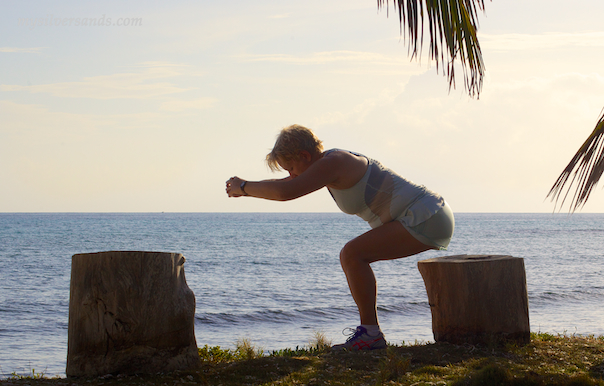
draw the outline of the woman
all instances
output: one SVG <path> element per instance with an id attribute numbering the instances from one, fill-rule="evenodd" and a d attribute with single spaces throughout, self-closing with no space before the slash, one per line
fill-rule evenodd
<path id="1" fill-rule="evenodd" d="M 412 255 L 431 249 L 446 249 L 454 231 L 454 218 L 451 209 L 441 196 L 403 178 L 374 160 L 357 153 L 336 149 L 324 151 L 322 143 L 311 130 L 299 125 L 293 125 L 281 130 L 273 149 L 265 158 L 272 171 L 283 169 L 289 172 L 289 177 L 277 180 L 247 181 L 237 177 L 230 178 L 226 184 L 226 191 L 229 197 L 249 196 L 280 201 L 292 200 L 327 186 L 338 207 L 345 213 L 358 215 L 369 223 L 372 229 L 347 243 L 340 253 L 340 262 L 345 273 L 352 296 L 357 305 L 360 316 L 360 324 L 353 335 L 343 344 L 333 346 L 334 349 L 365 350 L 386 348 L 386 341 L 379 327 L 376 304 L 377 286 L 370 264 L 377 261 L 395 259 Z"/>

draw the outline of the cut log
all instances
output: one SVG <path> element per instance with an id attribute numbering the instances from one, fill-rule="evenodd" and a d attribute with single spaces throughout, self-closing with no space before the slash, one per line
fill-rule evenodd
<path id="1" fill-rule="evenodd" d="M 434 339 L 438 342 L 444 341 L 456 344 L 468 343 L 473 344 L 489 344 L 513 341 L 523 344 L 530 342 L 529 310 L 524 259 L 515 257 L 498 255 L 457 255 L 434 258 L 418 262 L 418 268 L 424 280 L 431 310 Z"/>
<path id="2" fill-rule="evenodd" d="M 175 253 L 124 251 L 113 251 L 85 254 L 77 254 L 72 257 L 68 335 L 68 349 L 66 375 L 91 377 L 109 374 L 129 374 L 154 373 L 195 368 L 200 364 L 194 330 L 195 296 L 186 283 L 183 266 L 185 259 L 183 255 Z"/>

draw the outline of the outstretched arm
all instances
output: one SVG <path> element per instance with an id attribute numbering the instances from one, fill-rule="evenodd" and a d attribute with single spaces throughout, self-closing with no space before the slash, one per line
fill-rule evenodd
<path id="1" fill-rule="evenodd" d="M 247 181 L 243 190 L 240 187 L 245 180 L 238 177 L 233 177 L 228 180 L 226 184 L 226 191 L 229 197 L 237 197 L 245 195 L 272 200 L 285 201 L 294 199 L 308 194 L 334 182 L 338 179 L 342 164 L 336 157 L 323 157 L 309 166 L 307 170 L 295 178 L 289 177 L 283 179 L 258 181 Z"/>
<path id="2" fill-rule="evenodd" d="M 260 184 L 260 187 L 264 187 L 266 189 L 270 189 L 270 183 L 292 180 L 290 176 L 282 179 L 270 179 L 259 181 L 254 182 L 245 180 L 235 176 L 229 179 L 226 183 L 226 191 L 229 197 L 254 196 L 248 192 L 249 187 L 253 184 Z M 260 197 L 263 198 L 271 199 L 267 197 Z M 257 194 L 255 197 L 259 197 Z"/>

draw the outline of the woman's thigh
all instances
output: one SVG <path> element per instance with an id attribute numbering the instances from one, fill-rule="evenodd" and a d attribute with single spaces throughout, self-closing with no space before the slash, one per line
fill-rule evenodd
<path id="1" fill-rule="evenodd" d="M 369 231 L 359 236 L 347 243 L 342 252 L 345 255 L 371 263 L 375 261 L 393 259 L 410 256 L 434 248 L 420 242 L 410 234 L 400 222 L 396 221 L 392 221 Z"/>

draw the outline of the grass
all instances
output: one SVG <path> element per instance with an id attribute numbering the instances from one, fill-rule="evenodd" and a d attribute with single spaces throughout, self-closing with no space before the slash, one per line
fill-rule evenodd
<path id="1" fill-rule="evenodd" d="M 254 347 L 248 339 L 241 339 L 236 342 L 236 350 L 223 349 L 219 346 L 211 346 L 206 345 L 198 350 L 200 356 L 200 360 L 204 363 L 216 364 L 221 363 L 226 363 L 230 362 L 252 360 L 264 356 L 264 351 L 260 348 Z"/>
<path id="2" fill-rule="evenodd" d="M 90 379 L 59 378 L 49 379 L 34 372 L 32 376 L 16 376 L 0 381 L 0 385 L 68 386 L 191 385 L 418 385 L 487 386 L 508 385 L 529 386 L 552 385 L 557 386 L 604 385 L 604 337 L 585 337 L 540 333 L 531 335 L 531 343 L 523 346 L 510 345 L 504 346 L 458 346 L 445 343 L 417 343 L 409 345 L 391 346 L 387 349 L 369 352 L 330 352 L 330 345 L 320 333 L 307 347 L 274 351 L 267 354 L 246 340 L 240 340 L 234 350 L 205 346 L 200 349 L 201 369 L 152 375 L 106 377 Z"/>

